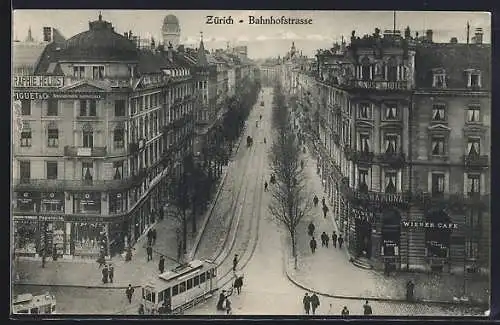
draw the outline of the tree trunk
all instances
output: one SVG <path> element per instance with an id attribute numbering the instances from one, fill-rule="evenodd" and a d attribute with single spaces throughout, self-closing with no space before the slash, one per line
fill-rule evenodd
<path id="1" fill-rule="evenodd" d="M 187 249 L 187 223 L 186 214 L 186 210 L 183 210 L 183 232 L 182 249 L 184 254 L 186 253 Z"/>
<path id="2" fill-rule="evenodd" d="M 292 230 L 290 233 L 291 237 L 292 249 L 292 255 L 294 259 L 294 268 L 297 269 L 297 258 L 296 245 L 295 230 Z"/>

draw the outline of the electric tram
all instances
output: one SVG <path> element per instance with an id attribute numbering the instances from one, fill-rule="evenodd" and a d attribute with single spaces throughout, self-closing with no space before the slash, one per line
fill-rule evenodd
<path id="1" fill-rule="evenodd" d="M 185 310 L 202 302 L 211 297 L 218 288 L 217 265 L 211 261 L 207 260 L 194 260 L 173 270 L 164 272 L 157 277 L 151 279 L 142 285 L 142 302 L 145 314 L 180 314 Z"/>
<path id="2" fill-rule="evenodd" d="M 48 293 L 42 295 L 38 295 L 34 296 L 29 293 L 24 294 L 20 294 L 13 300 L 12 309 L 13 314 L 56 314 L 56 297 Z"/>

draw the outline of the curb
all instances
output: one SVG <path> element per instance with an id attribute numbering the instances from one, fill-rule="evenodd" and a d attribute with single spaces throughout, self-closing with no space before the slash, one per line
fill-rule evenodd
<path id="1" fill-rule="evenodd" d="M 321 292 L 305 285 L 292 277 L 289 273 L 287 263 L 285 260 L 285 273 L 289 281 L 298 287 L 306 291 L 312 292 L 322 296 L 339 299 L 358 300 L 380 301 L 385 302 L 393 302 L 414 304 L 421 303 L 440 305 L 447 305 L 467 307 L 482 307 L 485 305 L 478 303 L 460 303 L 448 301 L 430 300 L 425 299 L 417 300 L 413 302 L 409 302 L 405 299 L 373 297 L 359 296 L 335 295 L 333 294 Z"/>
<path id="2" fill-rule="evenodd" d="M 49 284 L 34 283 L 24 282 L 14 282 L 13 285 L 18 286 L 33 286 L 54 287 L 79 288 L 94 289 L 109 289 L 120 290 L 124 290 L 129 287 L 127 286 L 116 286 L 94 285 L 89 285 L 67 284 L 59 284 L 61 283 Z M 132 288 L 136 289 L 142 287 L 139 285 L 132 285 Z"/>

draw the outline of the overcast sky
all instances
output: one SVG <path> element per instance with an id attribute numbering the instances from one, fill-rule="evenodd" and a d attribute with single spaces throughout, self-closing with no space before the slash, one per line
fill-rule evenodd
<path id="1" fill-rule="evenodd" d="M 348 40 L 352 30 L 356 30 L 356 34 L 361 36 L 366 33 L 373 33 L 374 28 L 378 27 L 382 30 L 393 28 L 393 11 L 387 11 L 227 11 L 177 10 L 173 11 L 153 10 L 102 10 L 103 19 L 111 22 L 119 34 L 132 29 L 133 34 L 146 38 L 153 37 L 161 41 L 161 30 L 164 17 L 168 14 L 175 14 L 180 21 L 181 33 L 181 43 L 191 46 L 199 43 L 200 31 L 203 31 L 205 44 L 208 49 L 226 47 L 226 43 L 242 45 L 248 45 L 248 54 L 252 59 L 286 54 L 293 40 L 299 50 L 302 50 L 304 55 L 313 55 L 318 48 L 329 48 L 336 40 L 340 41 L 342 35 Z M 471 25 L 471 37 L 477 27 L 483 28 L 485 42 L 490 43 L 491 27 L 491 19 L 489 13 L 479 12 L 396 12 L 396 27 L 402 31 L 409 25 L 413 36 L 416 30 L 421 36 L 425 29 L 433 29 L 435 42 L 448 42 L 451 37 L 457 37 L 459 42 L 465 42 L 467 20 Z M 13 14 L 13 37 L 21 40 L 25 39 L 29 27 L 31 26 L 33 37 L 39 40 L 42 38 L 42 26 L 56 27 L 67 39 L 88 29 L 88 22 L 97 19 L 99 10 L 16 10 Z M 250 25 L 246 22 L 249 15 L 262 16 L 283 16 L 313 19 L 312 25 Z M 246 23 L 230 25 L 206 25 L 206 15 L 223 16 L 232 16 L 235 20 L 244 19 Z"/>

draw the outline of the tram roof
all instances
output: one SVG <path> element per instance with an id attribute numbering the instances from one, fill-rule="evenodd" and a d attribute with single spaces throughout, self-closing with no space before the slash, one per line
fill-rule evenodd
<path id="1" fill-rule="evenodd" d="M 214 268 L 217 265 L 211 261 L 207 260 L 194 260 L 186 264 L 174 269 L 163 273 L 155 277 L 149 279 L 143 284 L 143 288 L 149 286 L 155 288 L 157 292 L 173 286 L 179 283 L 184 281 L 190 277 L 200 273 L 205 272 L 210 269 Z"/>

